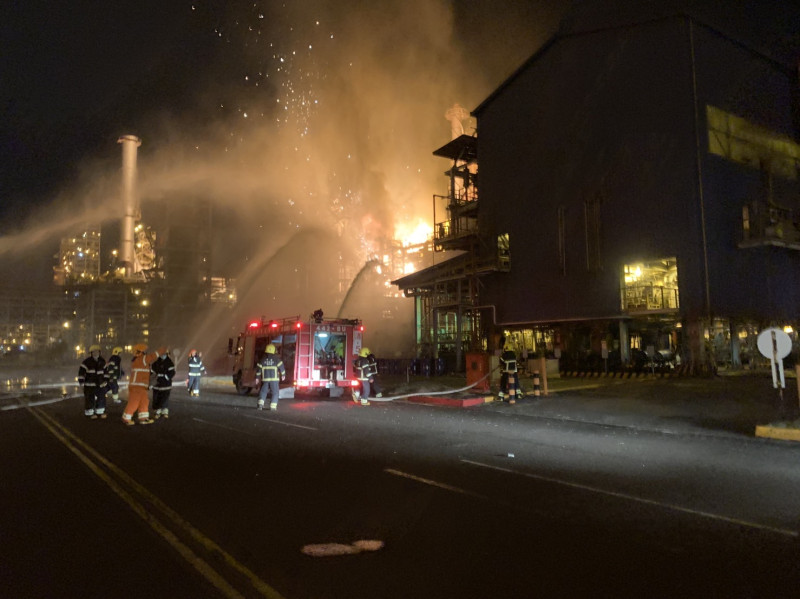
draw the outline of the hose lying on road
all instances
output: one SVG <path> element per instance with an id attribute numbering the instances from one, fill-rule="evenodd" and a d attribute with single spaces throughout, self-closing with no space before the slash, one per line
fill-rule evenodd
<path id="1" fill-rule="evenodd" d="M 432 396 L 445 395 L 462 392 L 470 389 L 485 381 L 494 371 L 499 369 L 501 367 L 497 366 L 480 379 L 469 385 L 461 388 L 441 391 L 423 391 L 387 397 L 382 397 L 378 398 L 374 397 L 367 398 L 371 402 L 387 402 L 410 397 L 421 396 Z"/>

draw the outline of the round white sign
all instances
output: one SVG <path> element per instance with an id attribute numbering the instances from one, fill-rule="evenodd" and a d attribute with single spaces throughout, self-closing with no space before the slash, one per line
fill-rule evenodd
<path id="1" fill-rule="evenodd" d="M 791 351 L 792 346 L 791 339 L 788 334 L 781 329 L 774 327 L 763 330 L 758 336 L 757 341 L 757 346 L 760 352 L 764 357 L 773 359 L 773 348 L 777 352 L 775 357 L 779 359 L 785 358 Z M 774 337 L 774 347 L 773 344 L 773 335 Z"/>

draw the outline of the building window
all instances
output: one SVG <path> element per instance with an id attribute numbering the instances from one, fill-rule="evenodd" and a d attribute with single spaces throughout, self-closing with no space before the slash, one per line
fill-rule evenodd
<path id="1" fill-rule="evenodd" d="M 599 195 L 584 203 L 585 244 L 586 252 L 586 264 L 588 272 L 598 272 L 602 270 L 602 266 L 600 252 L 600 232 L 601 222 L 600 217 L 601 199 Z"/>
<path id="2" fill-rule="evenodd" d="M 622 267 L 621 309 L 626 312 L 669 311 L 678 311 L 679 305 L 678 271 L 675 257 L 627 264 Z"/>
<path id="3" fill-rule="evenodd" d="M 507 271 L 510 267 L 510 238 L 508 233 L 497 235 L 497 248 L 499 263 L 502 270 Z"/>
<path id="4" fill-rule="evenodd" d="M 565 233 L 565 207 L 561 204 L 557 209 L 557 230 L 558 252 L 559 269 L 562 275 L 566 275 L 566 256 Z"/>

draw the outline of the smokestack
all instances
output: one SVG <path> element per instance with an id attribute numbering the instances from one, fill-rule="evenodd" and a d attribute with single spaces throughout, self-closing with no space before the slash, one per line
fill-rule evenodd
<path id="1" fill-rule="evenodd" d="M 118 143 L 122 144 L 122 185 L 123 215 L 121 230 L 120 249 L 120 261 L 124 269 L 124 275 L 127 279 L 135 273 L 135 240 L 134 233 L 135 223 L 139 216 L 139 205 L 135 187 L 136 183 L 137 155 L 137 150 L 142 141 L 134 135 L 124 135 L 118 139 Z"/>

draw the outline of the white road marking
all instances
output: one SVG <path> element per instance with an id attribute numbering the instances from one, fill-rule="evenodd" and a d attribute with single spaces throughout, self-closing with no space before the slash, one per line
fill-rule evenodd
<path id="1" fill-rule="evenodd" d="M 419 482 L 442 489 L 481 499 L 488 500 L 486 496 L 453 486 L 417 476 L 397 470 L 386 468 L 384 472 Z"/>
<path id="2" fill-rule="evenodd" d="M 748 521 L 685 507 L 679 505 L 661 502 L 636 496 L 555 478 L 530 473 L 520 472 L 510 469 L 465 459 L 461 459 L 461 462 L 477 466 L 556 484 L 613 497 L 668 509 L 680 512 L 712 519 L 724 522 L 797 538 L 800 534 L 798 531 L 770 526 Z"/>
<path id="3" fill-rule="evenodd" d="M 209 425 L 214 426 L 228 430 L 253 436 L 255 436 L 255 434 L 247 431 L 243 431 L 235 428 L 229 427 L 212 422 L 203 419 L 193 418 L 194 421 Z"/>
<path id="4" fill-rule="evenodd" d="M 314 427 L 307 426 L 290 423 L 274 419 L 261 417 L 257 416 L 244 415 L 244 417 L 273 423 L 298 428 L 309 430 L 317 431 L 318 429 Z"/>

